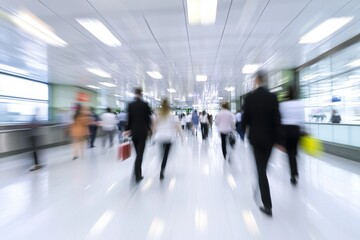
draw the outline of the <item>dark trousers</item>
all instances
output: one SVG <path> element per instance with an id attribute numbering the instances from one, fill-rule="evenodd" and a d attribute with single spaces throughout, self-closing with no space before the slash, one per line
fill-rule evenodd
<path id="1" fill-rule="evenodd" d="M 143 156 L 145 148 L 146 142 L 146 137 L 140 138 L 133 137 L 132 140 L 135 148 L 136 156 L 134 168 L 134 172 L 136 179 L 140 179 L 142 176 L 142 172 L 141 165 L 142 167 Z"/>
<path id="2" fill-rule="evenodd" d="M 99 127 L 95 126 L 90 126 L 89 129 L 90 134 L 89 138 L 90 137 L 89 141 L 90 147 L 94 147 L 94 143 L 96 138 L 97 132 L 97 128 Z"/>
<path id="3" fill-rule="evenodd" d="M 254 153 L 257 169 L 258 176 L 258 180 L 261 196 L 261 197 L 264 207 L 268 208 L 272 208 L 272 205 L 270 191 L 268 180 L 266 173 L 266 172 L 268 161 L 270 157 L 272 149 L 272 145 L 267 145 L 269 146 L 253 146 Z"/>
<path id="4" fill-rule="evenodd" d="M 285 130 L 286 138 L 286 143 L 285 145 L 288 156 L 290 168 L 290 173 L 292 178 L 293 177 L 298 176 L 297 161 L 296 157 L 297 153 L 297 149 L 300 136 L 300 130 L 299 126 L 293 125 L 286 125 L 284 126 Z"/>
<path id="5" fill-rule="evenodd" d="M 31 149 L 33 157 L 34 163 L 35 166 L 39 165 L 37 150 L 38 150 L 38 136 L 34 135 L 31 135 L 30 137 Z"/>
<path id="6" fill-rule="evenodd" d="M 114 137 L 114 132 L 113 130 L 109 131 L 104 130 L 103 145 L 105 148 L 106 144 L 106 139 L 108 138 L 110 143 L 110 147 L 114 146 L 113 145 Z"/>
<path id="7" fill-rule="evenodd" d="M 208 129 L 208 124 L 204 123 L 201 123 L 201 128 L 202 138 L 205 139 L 208 137 L 208 133 L 209 127 Z"/>
<path id="8" fill-rule="evenodd" d="M 242 129 L 241 122 L 236 122 L 236 130 L 242 140 L 244 140 L 244 131 Z"/>
<path id="9" fill-rule="evenodd" d="M 161 167 L 161 171 L 162 173 L 165 169 L 167 162 L 168 157 L 172 143 L 171 145 L 171 142 L 164 142 L 163 144 L 162 142 L 163 153 L 163 157 Z"/>
<path id="10" fill-rule="evenodd" d="M 229 134 L 225 134 L 221 133 L 221 140 L 222 150 L 224 158 L 226 158 L 227 152 L 227 148 L 226 150 L 227 146 L 227 135 Z"/>

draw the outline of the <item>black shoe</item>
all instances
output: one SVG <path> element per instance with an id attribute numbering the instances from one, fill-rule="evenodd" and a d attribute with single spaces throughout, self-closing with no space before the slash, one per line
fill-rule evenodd
<path id="1" fill-rule="evenodd" d="M 40 170 L 39 169 L 43 168 L 43 165 L 34 165 L 33 167 L 29 169 L 30 173 L 32 171 Z"/>
<path id="2" fill-rule="evenodd" d="M 267 215 L 267 216 L 272 217 L 272 209 L 271 208 L 261 207 L 259 208 L 260 210 L 261 211 Z"/>
<path id="3" fill-rule="evenodd" d="M 160 180 L 162 180 L 164 179 L 164 173 L 162 171 L 160 174 L 160 178 L 159 176 Z"/>
<path id="4" fill-rule="evenodd" d="M 136 183 L 142 182 L 141 181 L 145 178 L 142 176 L 138 178 L 136 176 L 136 180 L 135 178 Z"/>
<path id="5" fill-rule="evenodd" d="M 74 160 L 78 159 L 78 156 L 74 156 L 72 160 Z"/>
<path id="6" fill-rule="evenodd" d="M 293 186 L 297 185 L 297 181 L 295 177 L 292 177 L 290 180 L 292 185 L 295 185 Z"/>

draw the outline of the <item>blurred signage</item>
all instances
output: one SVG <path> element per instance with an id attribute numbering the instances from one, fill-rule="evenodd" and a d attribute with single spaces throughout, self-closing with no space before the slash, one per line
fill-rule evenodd
<path id="1" fill-rule="evenodd" d="M 90 100 L 90 96 L 87 94 L 82 92 L 78 92 L 80 93 L 77 93 L 77 97 L 76 100 L 80 102 L 89 102 Z"/>

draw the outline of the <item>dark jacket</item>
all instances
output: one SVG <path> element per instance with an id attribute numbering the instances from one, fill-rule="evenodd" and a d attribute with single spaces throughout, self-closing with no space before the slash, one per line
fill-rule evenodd
<path id="1" fill-rule="evenodd" d="M 146 138 L 151 127 L 151 110 L 147 103 L 142 100 L 138 98 L 133 102 L 128 105 L 128 121 L 127 130 L 131 130 L 132 136 L 132 137 L 137 138 Z"/>
<path id="2" fill-rule="evenodd" d="M 279 110 L 279 104 L 276 95 L 271 93 L 263 87 L 260 87 L 245 97 L 244 110 L 242 117 L 242 125 L 243 129 L 249 128 L 249 139 L 251 144 L 259 146 L 267 146 L 272 145 L 276 143 L 283 145 L 283 136 L 281 126 L 281 120 Z"/>

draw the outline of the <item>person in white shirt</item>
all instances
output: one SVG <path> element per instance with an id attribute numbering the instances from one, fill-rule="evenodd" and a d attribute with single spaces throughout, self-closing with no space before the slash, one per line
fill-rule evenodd
<path id="1" fill-rule="evenodd" d="M 201 113 L 200 120 L 201 127 L 202 139 L 205 140 L 208 136 L 209 124 L 208 115 L 205 110 Z"/>
<path id="2" fill-rule="evenodd" d="M 228 102 L 222 104 L 222 108 L 220 112 L 217 115 L 215 120 L 215 124 L 221 136 L 222 150 L 224 158 L 226 160 L 227 152 L 226 148 L 227 144 L 227 140 L 226 140 L 228 136 L 235 128 L 235 121 L 234 116 L 229 109 L 230 109 L 229 104 Z"/>
<path id="3" fill-rule="evenodd" d="M 164 99 L 166 100 L 162 100 L 161 106 L 159 110 L 159 117 L 157 117 L 153 123 L 154 141 L 158 142 L 162 146 L 163 152 L 163 157 L 161 167 L 160 176 L 160 180 L 164 180 L 164 173 L 167 162 L 168 157 L 172 144 L 176 138 L 178 132 L 182 139 L 182 133 L 181 128 L 179 122 L 175 117 L 170 114 L 170 106 L 168 100 Z"/>
<path id="4" fill-rule="evenodd" d="M 304 106 L 301 100 L 295 100 L 293 88 L 289 88 L 288 93 L 288 100 L 280 103 L 279 108 L 280 114 L 282 118 L 281 119 L 284 131 L 285 142 L 285 146 L 289 161 L 291 178 L 289 179 L 293 185 L 297 185 L 298 172 L 296 154 L 297 156 L 297 150 L 301 132 L 303 129 L 303 123 L 305 119 Z"/>
<path id="5" fill-rule="evenodd" d="M 109 138 L 110 143 L 110 147 L 114 146 L 113 145 L 114 132 L 116 128 L 117 123 L 117 119 L 116 115 L 112 113 L 111 109 L 109 107 L 105 110 L 107 111 L 101 115 L 101 124 L 104 134 L 103 141 L 103 145 L 105 148 L 106 144 L 106 138 Z"/>

